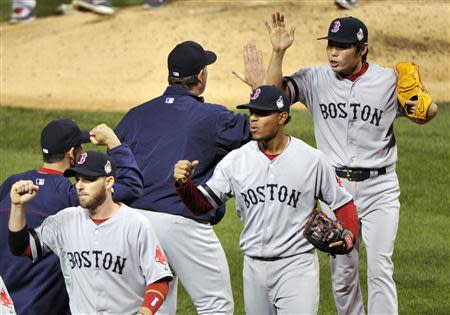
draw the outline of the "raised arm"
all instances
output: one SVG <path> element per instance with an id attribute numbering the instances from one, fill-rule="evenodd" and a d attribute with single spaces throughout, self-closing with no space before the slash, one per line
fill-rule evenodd
<path id="1" fill-rule="evenodd" d="M 108 154 L 113 158 L 116 163 L 117 171 L 116 182 L 114 186 L 114 192 L 113 197 L 115 201 L 121 201 L 127 203 L 140 196 L 143 186 L 142 174 L 132 153 L 128 145 L 120 143 L 121 142 L 113 130 L 105 124 L 101 124 L 90 130 L 91 142 L 97 145 L 105 145 L 108 149 Z"/>
<path id="2" fill-rule="evenodd" d="M 277 12 L 272 15 L 272 23 L 270 24 L 266 20 L 265 24 L 271 40 L 272 48 L 272 53 L 267 72 L 267 84 L 273 84 L 283 89 L 282 84 L 283 75 L 282 72 L 282 64 L 285 52 L 292 44 L 294 40 L 295 28 L 293 25 L 288 31 L 285 26 L 284 20 L 284 16 L 281 12 Z"/>
<path id="3" fill-rule="evenodd" d="M 29 247 L 29 238 L 28 229 L 26 225 L 25 206 L 26 203 L 35 197 L 39 187 L 33 184 L 33 182 L 29 180 L 21 180 L 12 185 L 10 192 L 11 202 L 10 216 L 8 226 L 9 232 L 8 241 L 11 253 L 16 256 L 32 256 L 28 249 Z"/>
<path id="4" fill-rule="evenodd" d="M 18 232 L 24 229 L 26 225 L 25 208 L 25 204 L 35 197 L 39 187 L 33 184 L 33 182 L 29 180 L 21 180 L 12 185 L 10 193 L 11 201 L 11 205 L 10 216 L 8 225 L 8 229 L 12 232 Z"/>

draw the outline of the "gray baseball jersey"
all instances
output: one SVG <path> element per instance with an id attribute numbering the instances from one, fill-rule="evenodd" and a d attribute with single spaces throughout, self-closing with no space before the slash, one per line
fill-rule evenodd
<path id="1" fill-rule="evenodd" d="M 80 207 L 67 208 L 54 215 L 50 216 L 37 228 L 30 230 L 30 239 L 33 261 L 38 260 L 50 251 L 59 256 L 70 300 L 70 309 L 73 314 L 132 314 L 138 312 L 143 301 L 144 292 L 147 285 L 165 277 L 171 277 L 171 273 L 164 255 L 160 247 L 149 221 L 135 210 L 122 204 L 117 213 L 105 222 L 97 224 L 92 221 L 87 210 Z"/>
<path id="2" fill-rule="evenodd" d="M 399 107 L 396 96 L 396 75 L 394 70 L 370 64 L 366 73 L 354 81 L 341 78 L 333 71 L 329 65 L 303 68 L 291 76 L 286 78 L 292 102 L 300 101 L 308 107 L 313 117 L 315 136 L 318 149 L 325 154 L 334 167 L 362 168 L 379 168 L 393 165 L 397 159 L 397 151 L 395 138 L 393 132 L 393 122 L 397 114 Z"/>
<path id="3" fill-rule="evenodd" d="M 240 246 L 244 253 L 251 257 L 269 258 L 276 257 L 287 257 L 310 251 L 314 247 L 303 236 L 303 228 L 311 211 L 316 205 L 316 199 L 322 199 L 333 211 L 348 202 L 353 198 L 338 184 L 332 167 L 321 152 L 311 147 L 298 139 L 291 137 L 290 143 L 281 155 L 270 161 L 259 148 L 257 142 L 253 141 L 230 153 L 218 164 L 212 177 L 207 183 L 199 188 L 214 207 L 234 196 L 236 200 L 236 210 L 244 225 L 240 240 Z"/>

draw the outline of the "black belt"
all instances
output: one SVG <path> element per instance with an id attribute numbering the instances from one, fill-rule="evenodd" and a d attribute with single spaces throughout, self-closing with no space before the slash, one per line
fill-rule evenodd
<path id="1" fill-rule="evenodd" d="M 287 257 L 262 257 L 248 256 L 251 258 L 256 260 L 265 261 L 276 261 Z"/>
<path id="2" fill-rule="evenodd" d="M 381 175 L 386 174 L 386 168 L 372 169 L 339 168 L 340 169 L 336 168 L 335 170 L 338 177 L 345 178 L 350 181 L 363 181 L 371 177 L 373 177 Z"/>

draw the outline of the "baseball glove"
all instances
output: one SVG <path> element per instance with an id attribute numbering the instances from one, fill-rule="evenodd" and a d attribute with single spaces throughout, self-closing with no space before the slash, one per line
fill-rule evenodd
<path id="1" fill-rule="evenodd" d="M 397 93 L 398 101 L 405 110 L 407 116 L 412 119 L 422 121 L 426 120 L 428 108 L 432 102 L 432 99 L 424 88 L 420 78 L 419 69 L 418 65 L 411 62 L 401 62 L 397 64 L 396 69 L 398 74 L 397 85 Z M 410 113 L 406 107 L 405 102 L 409 100 L 418 101 L 414 112 Z"/>
<path id="2" fill-rule="evenodd" d="M 353 248 L 346 248 L 346 244 L 344 240 L 345 236 L 352 233 L 342 227 L 338 221 L 334 221 L 327 216 L 324 212 L 314 209 L 310 215 L 304 229 L 304 237 L 318 249 L 332 255 L 340 255 L 349 253 Z M 329 247 L 332 243 L 334 247 Z"/>

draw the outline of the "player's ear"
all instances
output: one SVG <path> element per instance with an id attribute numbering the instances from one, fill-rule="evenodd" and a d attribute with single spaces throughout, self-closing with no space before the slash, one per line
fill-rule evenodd
<path id="1" fill-rule="evenodd" d="M 359 52 L 359 56 L 364 56 L 364 53 L 365 55 L 368 49 L 368 43 L 366 43 L 368 42 L 364 43 L 360 51 Z"/>
<path id="2" fill-rule="evenodd" d="M 105 181 L 106 189 L 108 190 L 112 190 L 113 187 L 115 182 L 115 178 L 112 176 L 107 176 Z"/>
<path id="3" fill-rule="evenodd" d="M 283 113 L 280 113 L 279 118 L 279 124 L 281 125 L 285 125 L 287 120 L 289 116 L 289 113 L 285 112 L 281 112 Z"/>

